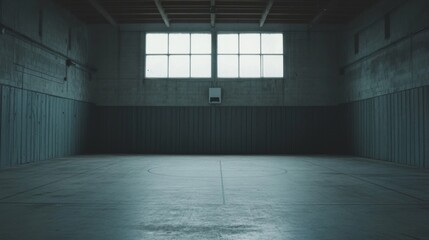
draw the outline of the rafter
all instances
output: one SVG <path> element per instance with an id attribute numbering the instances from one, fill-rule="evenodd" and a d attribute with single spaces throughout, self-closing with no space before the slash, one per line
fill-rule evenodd
<path id="1" fill-rule="evenodd" d="M 116 22 L 113 18 L 107 11 L 104 7 L 99 4 L 97 0 L 88 0 L 91 5 L 107 20 L 110 24 L 116 27 L 117 27 L 118 24 Z"/>
<path id="2" fill-rule="evenodd" d="M 325 15 L 327 11 L 331 10 L 337 3 L 337 0 L 331 0 L 316 16 L 312 19 L 309 25 L 311 27 L 319 22 L 324 15 Z"/>
<path id="3" fill-rule="evenodd" d="M 215 0 L 211 0 L 210 14 L 211 22 L 211 26 L 213 27 L 215 26 L 216 18 L 216 11 Z"/>
<path id="4" fill-rule="evenodd" d="M 260 27 L 264 27 L 263 26 L 270 11 L 274 2 L 274 0 L 269 0 L 266 7 L 264 12 L 261 17 L 260 22 Z"/>
<path id="5" fill-rule="evenodd" d="M 170 22 L 168 17 L 161 3 L 161 0 L 154 0 L 158 10 L 164 22 L 167 27 L 170 27 Z"/>
<path id="6" fill-rule="evenodd" d="M 254 23 L 264 27 L 268 23 L 295 24 L 317 24 L 321 23 L 328 24 L 343 24 L 349 22 L 370 6 L 380 0 L 353 0 L 343 1 L 337 0 L 337 5 L 328 5 L 332 0 L 283 0 L 279 1 L 261 0 L 230 0 L 226 1 L 206 0 L 186 0 L 182 1 L 176 0 L 93 0 L 98 1 L 116 22 L 117 24 L 142 23 L 164 23 L 168 26 L 173 23 L 205 23 L 213 28 L 218 24 L 222 23 Z M 89 0 L 35 0 L 38 1 L 53 1 L 69 10 L 80 19 L 89 24 L 102 23 L 107 22 L 105 17 L 90 4 Z M 274 2 L 272 6 L 270 2 Z"/>

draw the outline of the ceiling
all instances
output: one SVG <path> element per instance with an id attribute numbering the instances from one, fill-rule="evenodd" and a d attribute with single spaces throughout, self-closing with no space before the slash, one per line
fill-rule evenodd
<path id="1" fill-rule="evenodd" d="M 264 12 L 266 12 L 269 0 L 187 0 L 183 1 L 175 0 L 160 0 L 161 4 L 167 16 L 169 22 L 174 23 L 211 23 L 211 2 L 214 2 L 215 6 L 214 10 L 216 23 L 259 23 Z M 315 23 L 336 24 L 347 23 L 379 0 L 274 0 L 264 23 L 317 24 Z M 101 12 L 107 13 L 117 24 L 136 23 L 162 23 L 164 22 L 154 0 L 56 0 L 60 5 L 69 10 L 79 18 L 89 24 L 107 23 L 108 22 Z M 94 5 L 90 3 L 92 1 L 99 5 L 98 10 Z"/>

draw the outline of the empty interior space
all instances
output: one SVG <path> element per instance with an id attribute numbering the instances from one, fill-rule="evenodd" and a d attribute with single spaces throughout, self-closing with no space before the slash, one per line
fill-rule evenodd
<path id="1" fill-rule="evenodd" d="M 13 240 L 89 239 L 94 240 L 181 239 L 238 239 L 355 240 L 429 239 L 429 14 L 429 0 L 301 0 L 75 0 L 0 0 L 0 239 Z"/>

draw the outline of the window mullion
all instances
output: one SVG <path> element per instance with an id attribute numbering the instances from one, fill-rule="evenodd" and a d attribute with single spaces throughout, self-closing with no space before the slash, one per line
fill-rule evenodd
<path id="1" fill-rule="evenodd" d="M 170 40 L 169 42 L 170 38 L 170 34 L 168 32 L 167 37 L 167 78 L 170 78 Z"/>
<path id="2" fill-rule="evenodd" d="M 237 58 L 238 64 L 238 78 L 241 78 L 240 65 L 241 61 L 241 57 L 240 53 L 241 55 L 240 46 L 241 34 L 238 34 L 238 54 Z"/>
<path id="3" fill-rule="evenodd" d="M 260 60 L 260 78 L 261 78 L 265 77 L 263 75 L 263 65 L 262 50 L 262 34 L 260 34 L 260 50 L 259 54 Z"/>

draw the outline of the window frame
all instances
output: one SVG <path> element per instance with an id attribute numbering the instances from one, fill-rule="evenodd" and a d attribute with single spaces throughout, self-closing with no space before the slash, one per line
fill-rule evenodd
<path id="1" fill-rule="evenodd" d="M 212 41 L 213 43 L 213 34 L 207 31 L 189 32 L 182 32 L 184 31 L 176 32 L 155 32 L 151 31 L 149 32 L 145 32 L 145 38 L 144 57 L 145 61 L 144 65 L 144 78 L 147 79 L 211 79 L 213 75 L 212 59 L 214 55 Z M 166 77 L 147 77 L 146 68 L 147 70 L 147 56 L 167 56 L 167 73 Z M 188 56 L 189 60 L 189 77 L 170 77 L 170 56 Z M 147 53 L 147 34 L 167 34 L 167 53 Z M 205 77 L 192 77 L 192 56 L 210 56 L 210 71 L 209 76 Z M 170 54 L 170 34 L 189 34 L 189 53 L 176 53 Z M 206 34 L 210 36 L 210 47 L 211 45 L 210 53 L 192 53 L 192 34 Z"/>
<path id="2" fill-rule="evenodd" d="M 171 32 L 151 31 L 145 32 L 144 61 L 144 79 L 194 79 L 211 80 L 215 79 L 218 80 L 241 79 L 284 79 L 285 77 L 285 35 L 283 31 L 263 31 L 265 32 L 257 31 L 218 31 L 212 32 L 203 30 L 201 31 L 176 31 Z M 147 77 L 146 69 L 147 63 L 147 56 L 167 56 L 167 77 Z M 167 34 L 167 54 L 147 54 L 146 51 L 146 36 L 149 34 Z M 260 60 L 260 73 L 258 77 L 240 77 L 240 56 L 259 56 Z M 218 60 L 220 55 L 238 56 L 238 76 L 234 77 L 219 77 L 219 64 Z M 190 38 L 189 45 L 190 43 L 190 50 L 189 54 L 169 54 L 170 41 L 169 36 L 171 34 L 189 34 Z M 170 77 L 170 56 L 189 56 L 189 77 Z M 260 34 L 260 54 L 248 53 L 240 53 L 240 34 Z M 262 34 L 277 34 L 282 35 L 282 53 L 268 53 L 266 54 L 262 53 Z M 192 56 L 209 56 L 211 64 L 210 65 L 210 74 L 206 77 L 192 77 Z M 264 76 L 264 56 L 280 56 L 282 59 L 282 76 L 274 77 L 268 77 Z M 238 53 L 219 53 L 218 50 L 219 43 L 218 42 L 218 36 L 225 34 L 238 34 Z M 192 54 L 192 34 L 206 34 L 210 36 L 211 54 L 199 53 Z"/>
<path id="3" fill-rule="evenodd" d="M 238 53 L 221 53 L 220 54 L 218 50 L 216 54 L 216 60 L 220 55 L 227 56 L 238 56 L 238 77 L 220 77 L 219 72 L 218 63 L 216 67 L 217 75 L 217 79 L 283 79 L 285 75 L 284 64 L 285 61 L 284 56 L 284 32 L 264 32 L 252 31 L 248 32 L 244 31 L 229 31 L 227 32 L 216 32 L 217 42 L 218 46 L 216 48 L 217 50 L 219 45 L 218 40 L 218 35 L 224 35 L 233 34 L 238 35 L 237 39 L 238 43 Z M 259 77 L 240 77 L 240 56 L 259 56 L 260 60 L 259 62 L 260 68 L 260 72 Z M 263 73 L 263 64 L 264 66 L 263 57 L 265 56 L 281 56 L 283 65 L 283 72 L 281 77 L 265 77 Z M 276 54 L 270 53 L 266 54 L 262 53 L 262 34 L 278 34 L 282 35 L 282 54 Z M 240 34 L 259 34 L 259 40 L 260 50 L 259 54 L 255 53 L 240 53 Z"/>

